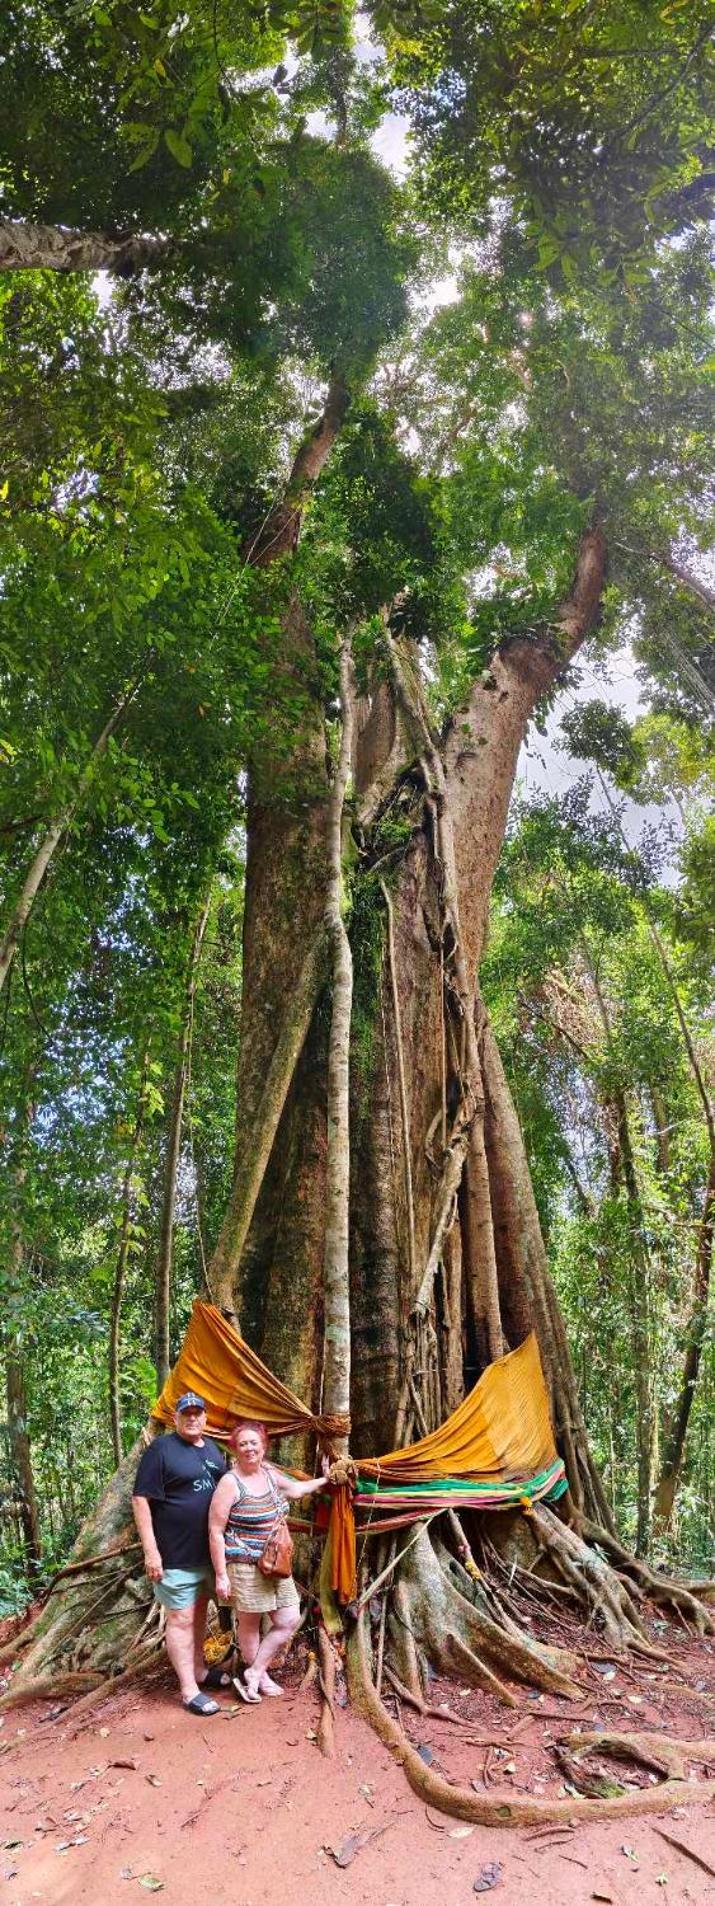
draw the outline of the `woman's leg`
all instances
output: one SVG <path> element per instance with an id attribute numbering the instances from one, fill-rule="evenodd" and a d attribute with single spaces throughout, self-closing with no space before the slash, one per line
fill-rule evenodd
<path id="1" fill-rule="evenodd" d="M 239 1648 L 242 1660 L 245 1668 L 250 1668 L 255 1661 L 259 1649 L 261 1617 L 260 1613 L 250 1613 L 237 1610 L 237 1627 Z"/>
<path id="2" fill-rule="evenodd" d="M 266 1670 L 279 1652 L 288 1646 L 300 1620 L 300 1608 L 297 1602 L 275 1610 L 270 1617 L 271 1627 L 260 1641 L 250 1665 L 245 1670 L 244 1681 L 251 1692 L 260 1692 L 263 1677 L 270 1682 Z M 269 1692 L 278 1685 L 272 1682 Z"/>

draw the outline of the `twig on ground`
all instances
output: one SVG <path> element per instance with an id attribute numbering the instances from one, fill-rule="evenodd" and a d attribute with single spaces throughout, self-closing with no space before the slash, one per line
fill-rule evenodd
<path id="1" fill-rule="evenodd" d="M 711 1866 L 704 1858 L 685 1843 L 661 1828 L 656 1826 L 655 1830 L 662 1838 L 694 1863 L 710 1876 L 715 1878 L 715 1867 Z"/>

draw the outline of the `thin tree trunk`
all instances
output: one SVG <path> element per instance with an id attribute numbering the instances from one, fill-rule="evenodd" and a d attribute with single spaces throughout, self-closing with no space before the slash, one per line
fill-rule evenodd
<path id="1" fill-rule="evenodd" d="M 711 1160 L 708 1183 L 698 1236 L 698 1247 L 692 1306 L 686 1333 L 687 1346 L 680 1392 L 665 1433 L 661 1468 L 656 1491 L 654 1510 L 654 1530 L 658 1532 L 666 1528 L 672 1515 L 683 1458 L 688 1427 L 697 1381 L 706 1329 L 715 1226 L 715 1154 Z"/>
<path id="2" fill-rule="evenodd" d="M 631 1263 L 631 1295 L 637 1440 L 637 1491 L 638 1499 L 636 1553 L 647 1556 L 650 1538 L 653 1443 L 653 1418 L 650 1314 L 650 1258 L 645 1242 L 643 1216 L 632 1145 L 625 1095 L 618 1091 L 615 1096 L 619 1119 L 619 1130 L 625 1187 L 631 1214 L 631 1232 L 634 1247 Z"/>
<path id="3" fill-rule="evenodd" d="M 337 372 L 331 377 L 322 414 L 316 425 L 302 441 L 296 454 L 283 498 L 273 505 L 257 533 L 250 541 L 245 553 L 245 560 L 255 567 L 266 567 L 285 554 L 293 552 L 298 542 L 304 506 L 322 471 L 344 422 L 350 403 L 350 394 L 343 378 Z"/>
<path id="4" fill-rule="evenodd" d="M 636 1553 L 647 1556 L 650 1540 L 653 1461 L 653 1397 L 651 1343 L 651 1267 L 625 1091 L 617 1086 L 611 1095 L 617 1121 L 620 1158 L 631 1223 L 632 1251 L 630 1267 L 630 1290 L 636 1412 L 637 1466 L 637 1522 Z M 613 1036 L 609 1010 L 586 942 L 582 941 L 584 954 L 605 1034 L 608 1048 L 612 1050 Z"/>
<path id="5" fill-rule="evenodd" d="M 106 751 L 109 740 L 116 730 L 137 691 L 136 683 L 116 706 L 93 748 L 88 762 L 80 775 L 76 793 L 72 801 L 64 806 L 50 824 L 28 870 L 22 889 L 0 947 L 0 992 L 4 986 L 16 955 L 23 932 L 56 850 L 69 828 L 90 782 L 93 770 Z"/>
<path id="6" fill-rule="evenodd" d="M 30 1581 L 40 1573 L 42 1562 L 42 1547 L 39 1515 L 28 1426 L 28 1402 L 24 1361 L 21 1348 L 14 1334 L 11 1320 L 6 1312 L 0 1327 L 0 1337 L 4 1354 L 9 1446 L 12 1469 L 18 1493 L 20 1521 L 27 1571 Z M 19 1304 L 24 1256 L 22 1236 L 18 1215 L 13 1217 L 8 1282 L 9 1292 L 15 1304 Z M 16 1175 L 17 1190 L 21 1189 L 25 1174 L 21 1169 Z"/>
<path id="7" fill-rule="evenodd" d="M 121 1463 L 123 1455 L 120 1391 L 119 1379 L 120 1373 L 121 1312 L 132 1236 L 132 1198 L 136 1163 L 144 1119 L 144 1073 L 143 1069 L 136 1120 L 122 1183 L 121 1222 L 110 1313 L 109 1358 L 109 1391 L 111 1430 L 114 1455 L 117 1466 Z"/>
<path id="8" fill-rule="evenodd" d="M 493 1219 L 483 1119 L 476 1118 L 472 1127 L 466 1162 L 462 1217 L 464 1256 L 469 1301 L 471 1306 L 478 1357 L 483 1368 L 504 1354 Z"/>
<path id="9" fill-rule="evenodd" d="M 328 1051 L 326 1197 L 324 1268 L 324 1408 L 327 1413 L 349 1419 L 351 1350 L 349 1270 L 349 1200 L 350 1178 L 349 1069 L 353 974 L 351 949 L 343 917 L 344 895 L 342 842 L 344 809 L 352 756 L 353 694 L 351 643 L 349 634 L 344 637 L 340 657 L 340 695 L 342 722 L 340 753 L 331 794 L 327 844 L 329 873 L 325 913 L 326 930 L 332 949 L 333 971 L 332 1010 Z M 349 1440 L 347 1434 L 335 1438 L 336 1454 L 347 1455 Z"/>
<path id="10" fill-rule="evenodd" d="M 210 904 L 210 893 L 202 908 L 193 932 L 184 996 L 184 1007 L 175 1074 L 165 1160 L 160 1232 L 155 1275 L 155 1308 L 154 1357 L 157 1373 L 157 1386 L 161 1391 L 168 1376 L 170 1367 L 170 1311 L 176 1193 L 194 1003 L 198 971 Z"/>
<path id="11" fill-rule="evenodd" d="M 147 235 L 112 236 L 101 232 L 81 232 L 67 228 L 27 222 L 0 220 L 0 271 L 19 270 L 51 270 L 64 273 L 106 270 L 123 276 L 134 275 L 155 259 L 166 256 L 171 248 L 169 240 Z"/>

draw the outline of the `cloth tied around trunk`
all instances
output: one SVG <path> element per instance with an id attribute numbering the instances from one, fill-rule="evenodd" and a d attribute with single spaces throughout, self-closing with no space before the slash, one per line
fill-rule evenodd
<path id="1" fill-rule="evenodd" d="M 390 1516 L 395 1527 L 441 1508 L 528 1506 L 533 1499 L 558 1497 L 567 1488 L 563 1464 L 557 1454 L 537 1340 L 533 1333 L 524 1343 L 488 1367 L 469 1394 L 438 1429 L 406 1448 L 355 1462 L 356 1485 L 340 1484 L 332 1494 L 329 1531 L 332 1587 L 341 1601 L 348 1602 L 354 1593 L 356 1569 L 356 1511 L 361 1524 Z M 206 1399 L 209 1435 L 225 1441 L 240 1418 L 263 1421 L 272 1437 L 308 1431 L 329 1447 L 335 1436 L 347 1434 L 345 1419 L 314 1414 L 268 1369 L 215 1307 L 196 1299 L 180 1355 L 151 1414 L 166 1427 L 171 1426 L 176 1402 L 190 1388 Z"/>

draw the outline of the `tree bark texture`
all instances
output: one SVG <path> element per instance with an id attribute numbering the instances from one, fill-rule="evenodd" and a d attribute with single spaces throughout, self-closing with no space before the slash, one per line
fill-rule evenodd
<path id="1" fill-rule="evenodd" d="M 349 1261 L 350 1116 L 349 1091 L 353 977 L 352 954 L 344 917 L 343 824 L 352 753 L 353 676 L 350 636 L 346 635 L 340 652 L 340 696 L 342 727 L 340 749 L 329 805 L 327 842 L 328 872 L 325 923 L 332 954 L 332 1005 L 328 1046 L 327 1095 L 326 1214 L 325 1219 L 323 1361 L 324 1384 L 323 1407 L 328 1414 L 349 1419 L 351 1358 Z M 349 1440 L 347 1434 L 335 1438 L 336 1455 L 347 1455 Z"/>
<path id="2" fill-rule="evenodd" d="M 112 235 L 100 232 L 80 232 L 67 228 L 28 222 L 0 220 L 0 271 L 17 270 L 50 270 L 64 273 L 106 271 L 124 276 L 134 276 L 150 263 L 168 253 L 169 241 L 148 235 Z"/>

